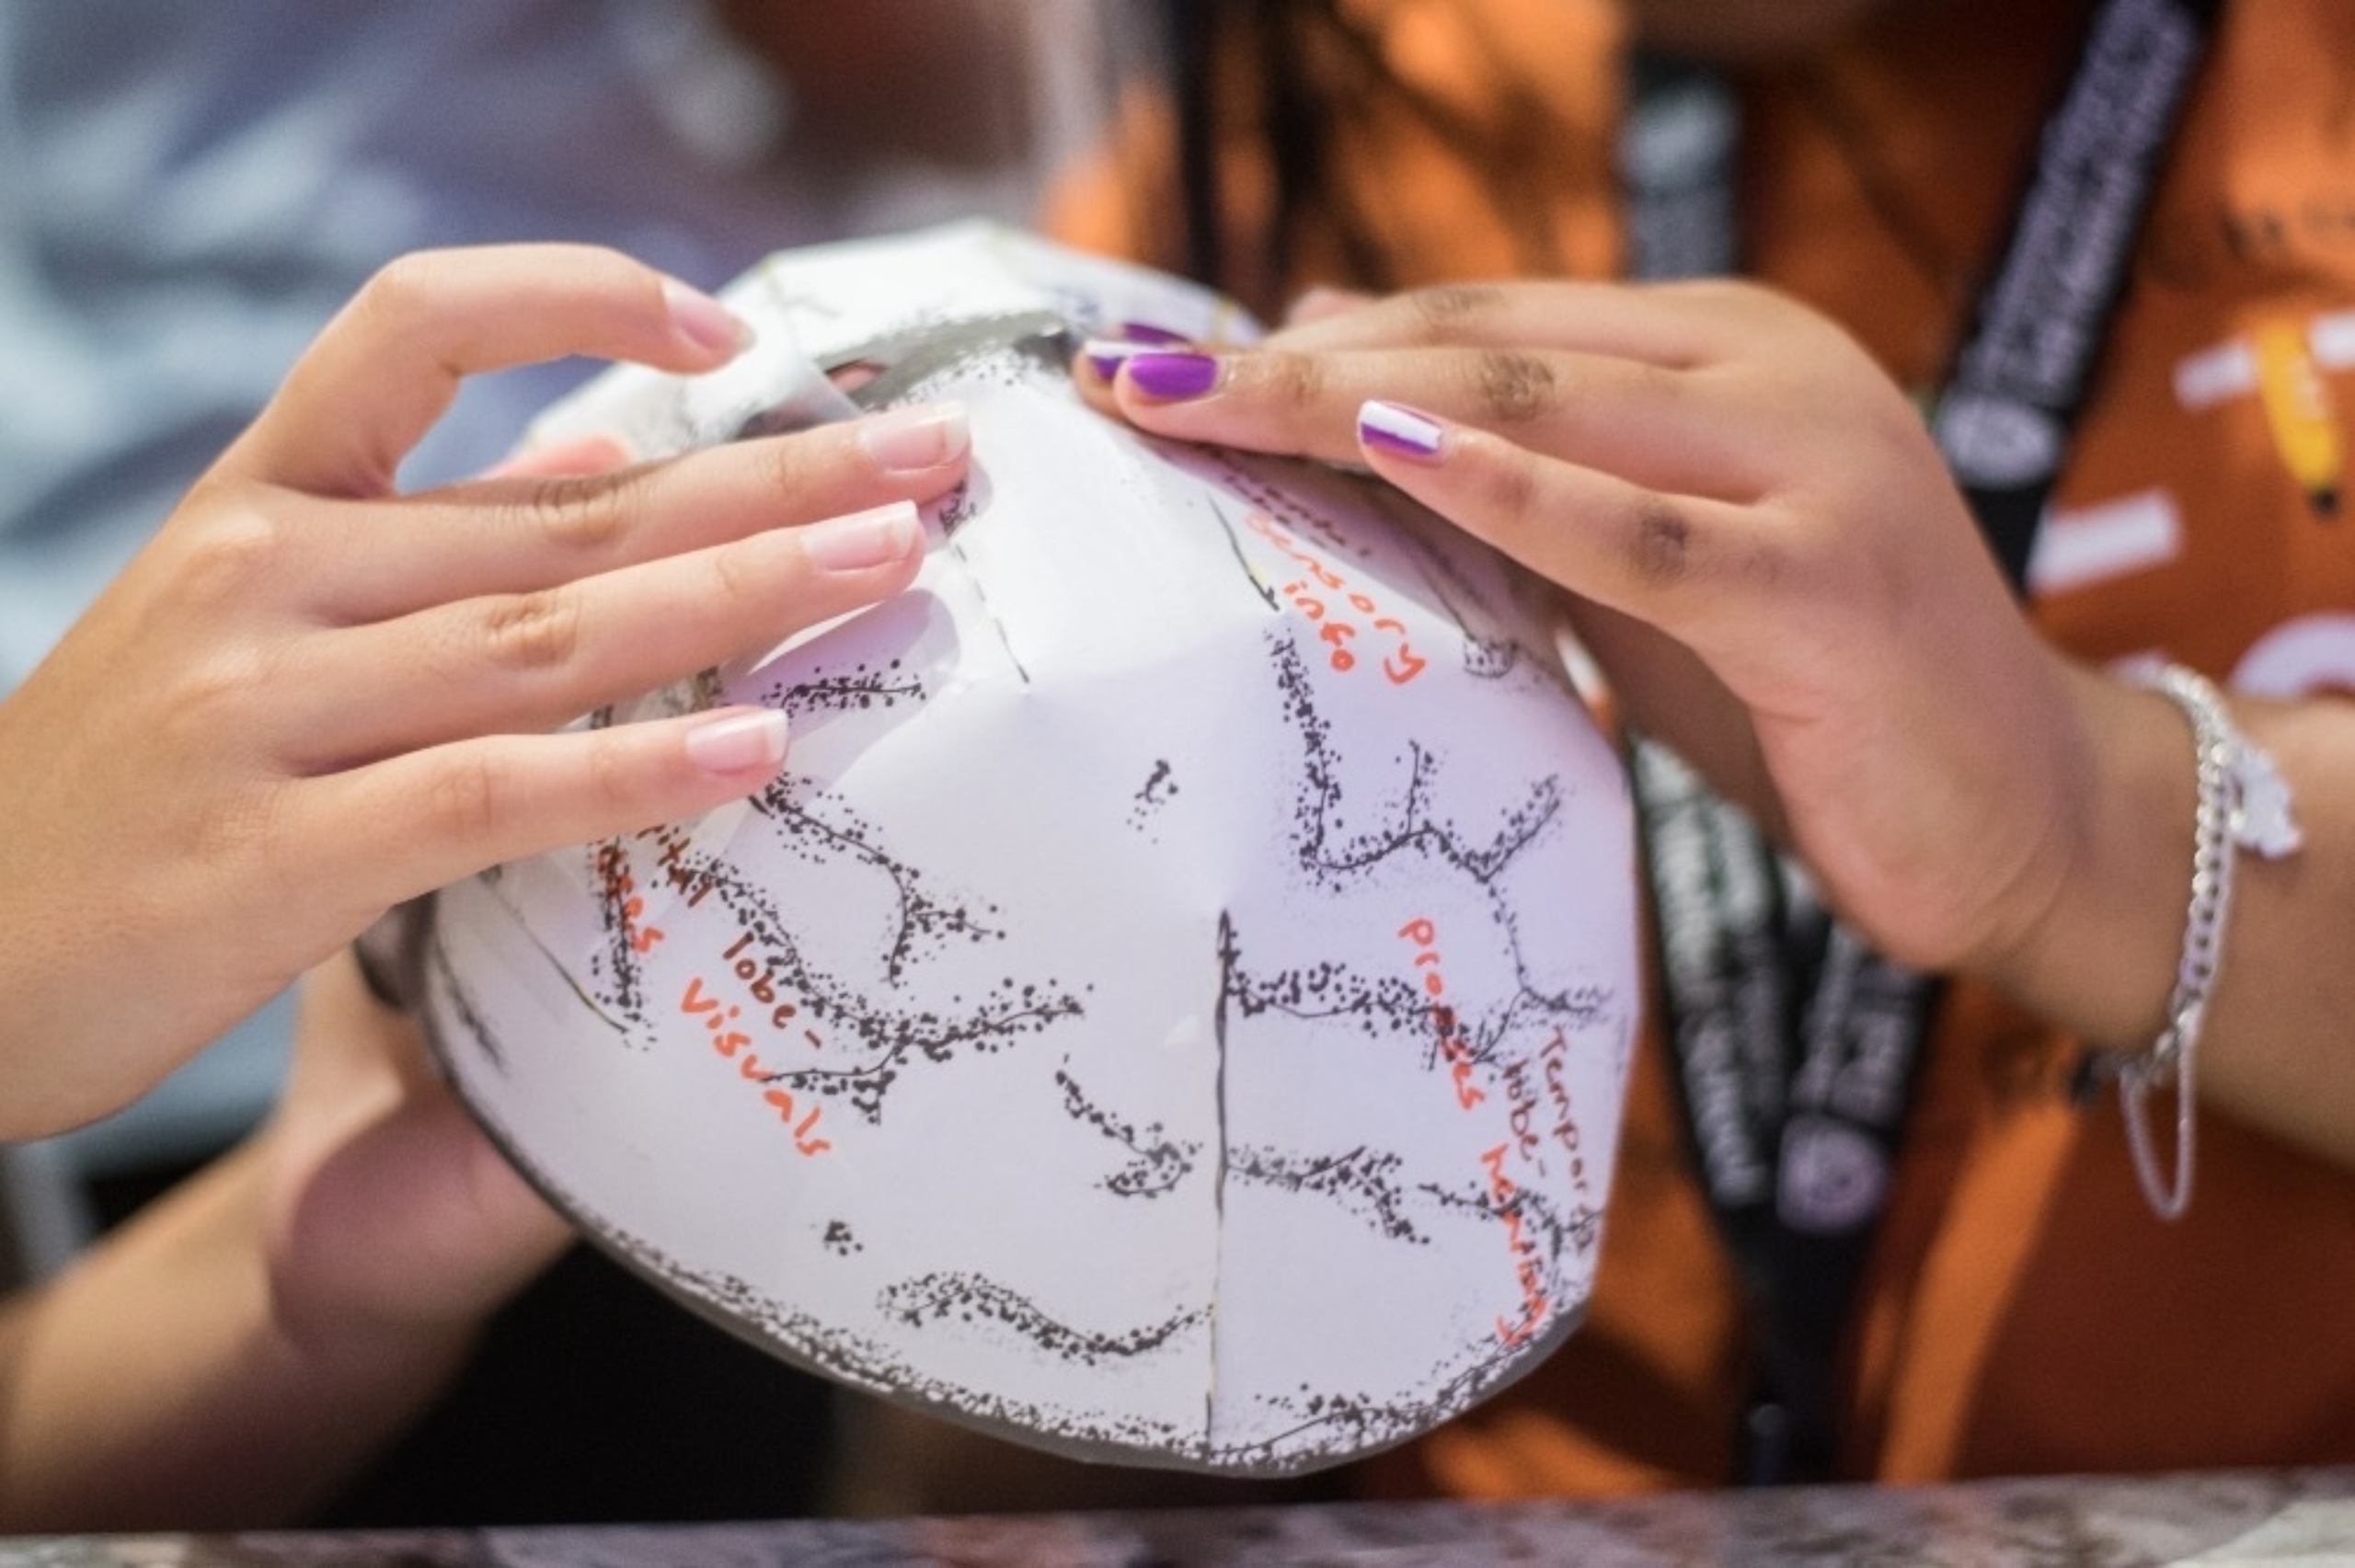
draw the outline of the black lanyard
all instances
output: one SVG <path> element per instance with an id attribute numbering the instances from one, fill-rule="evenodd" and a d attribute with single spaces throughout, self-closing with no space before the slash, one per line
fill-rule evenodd
<path id="1" fill-rule="evenodd" d="M 1665 749 L 1638 736 L 1630 738 L 1631 769 L 1653 896 L 1666 1023 L 1685 1119 L 1715 1219 L 1739 1270 L 1758 1333 L 1759 1391 L 1746 1418 L 1744 1479 L 1755 1482 L 1826 1478 L 1835 1463 L 1834 1365 L 1898 1150 L 1939 986 L 1880 956 L 1819 906 L 1799 870 Z M 2024 595 L 2028 555 L 2125 284 L 2131 251 L 2221 0 L 2101 0 L 2089 23 L 2069 86 L 2046 120 L 2027 187 L 1930 421 L 1933 432 L 2008 580 Z M 1639 63 L 1623 158 L 1632 273 L 1652 278 L 1729 271 L 1734 267 L 1736 115 L 1731 94 L 1708 74 L 1648 60 Z"/>

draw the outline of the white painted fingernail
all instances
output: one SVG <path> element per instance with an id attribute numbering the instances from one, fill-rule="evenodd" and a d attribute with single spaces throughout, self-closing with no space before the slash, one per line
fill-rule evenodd
<path id="1" fill-rule="evenodd" d="M 890 411 L 870 418 L 859 426 L 859 441 L 879 469 L 887 473 L 916 473 L 943 466 L 963 453 L 970 443 L 969 424 L 965 406 L 951 400 Z"/>
<path id="2" fill-rule="evenodd" d="M 687 732 L 684 744 L 689 759 L 706 773 L 722 775 L 774 771 L 783 761 L 787 749 L 787 719 L 783 712 L 765 709 L 752 713 L 733 715 L 710 721 Z"/>
<path id="3" fill-rule="evenodd" d="M 921 533 L 921 523 L 914 504 L 902 500 L 868 510 L 806 525 L 798 533 L 807 558 L 823 570 L 844 572 L 864 569 L 897 561 L 915 547 Z"/>
<path id="4" fill-rule="evenodd" d="M 1432 418 L 1404 405 L 1371 399 L 1362 404 L 1358 417 L 1358 435 L 1362 445 L 1369 450 L 1389 452 L 1424 463 L 1435 462 L 1443 455 L 1445 429 Z"/>

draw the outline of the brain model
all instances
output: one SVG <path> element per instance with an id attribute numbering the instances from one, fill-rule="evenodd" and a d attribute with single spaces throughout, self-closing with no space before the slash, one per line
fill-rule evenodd
<path id="1" fill-rule="evenodd" d="M 917 1407 L 1068 1453 L 1178 1467 L 1270 1474 L 1326 1465 L 1414 1436 L 1542 1359 L 1579 1321 L 1595 1263 L 1637 998 L 1633 852 L 1625 775 L 1564 674 L 1545 622 L 1514 569 L 1361 475 L 1151 441 L 1082 406 L 1064 369 L 1074 342 L 1138 321 L 1202 338 L 1246 330 L 1212 295 L 986 225 L 780 255 L 729 291 L 763 346 L 726 372 L 693 382 L 615 370 L 542 421 L 546 440 L 603 429 L 658 452 L 821 418 L 868 406 L 954 395 L 972 415 L 972 476 L 931 515 L 928 560 L 910 590 L 745 663 L 589 720 L 606 723 L 719 702 L 763 702 L 790 714 L 794 747 L 784 776 L 739 807 L 500 869 L 442 892 L 419 955 L 429 1027 L 456 1088 L 519 1165 L 599 1243 L 686 1303 L 784 1357 Z"/>

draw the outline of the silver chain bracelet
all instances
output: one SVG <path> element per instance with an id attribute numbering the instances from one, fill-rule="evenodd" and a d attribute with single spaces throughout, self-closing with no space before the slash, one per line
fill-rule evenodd
<path id="1" fill-rule="evenodd" d="M 2183 1214 L 2190 1196 L 2194 1162 L 2194 1061 L 2208 1004 L 2219 975 L 2238 851 L 2246 848 L 2267 859 L 2282 859 L 2302 846 L 2291 793 L 2270 756 L 2234 726 L 2215 686 L 2203 676 L 2180 665 L 2166 664 L 2126 677 L 2168 697 L 2190 721 L 2194 735 L 2198 793 L 2190 889 L 2183 945 L 2164 1028 L 2141 1053 L 2095 1052 L 2086 1064 L 2095 1078 L 2116 1077 L 2121 1110 L 2142 1192 L 2160 1219 L 2172 1220 Z M 2162 1179 L 2148 1121 L 2148 1095 L 2171 1082 L 2177 1089 L 2176 1161 L 2172 1184 Z"/>

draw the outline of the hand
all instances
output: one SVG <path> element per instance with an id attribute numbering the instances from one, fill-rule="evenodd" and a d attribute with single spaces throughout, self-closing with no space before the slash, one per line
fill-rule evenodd
<path id="1" fill-rule="evenodd" d="M 309 976 L 304 987 L 293 1070 L 276 1112 L 258 1132 L 111 1231 L 54 1281 L 0 1302 L 0 1523 L 8 1531 L 282 1527 L 327 1497 L 437 1395 L 462 1364 L 488 1314 L 567 1245 L 569 1232 L 496 1153 L 433 1075 L 414 1022 L 374 1001 L 345 953 Z"/>
<path id="2" fill-rule="evenodd" d="M 691 814 L 761 786 L 782 761 L 781 716 L 740 709 L 595 731 L 551 732 L 594 706 L 672 681 L 901 589 L 918 567 L 922 535 L 904 503 L 944 492 L 965 466 L 961 413 L 915 410 L 595 475 L 507 475 L 403 496 L 395 469 L 470 374 L 571 352 L 635 361 L 685 373 L 730 358 L 741 329 L 716 303 L 609 251 L 534 246 L 416 255 L 386 268 L 324 332 L 256 422 L 204 476 L 149 544 L 0 712 L 0 883 L 8 898 L 0 933 L 0 1138 L 51 1132 L 113 1108 L 348 941 L 389 906 L 503 860 Z"/>
<path id="3" fill-rule="evenodd" d="M 1838 909 L 1894 956 L 1932 967 L 1995 963 L 2036 928 L 2067 874 L 2095 798 L 2084 711 L 2094 688 L 2041 645 L 2017 611 L 1915 409 L 1855 345 L 1830 323 L 1767 291 L 1729 282 L 1635 287 L 1558 282 L 1438 289 L 1373 303 L 1326 293 L 1256 349 L 1200 356 L 1137 350 L 1108 383 L 1083 360 L 1081 384 L 1137 426 L 1162 435 L 1360 464 L 1569 590 L 1576 625 L 1635 723 L 1675 746 L 1797 848 Z M 1369 398 L 1408 406 L 1402 438 L 1359 420 Z"/>
<path id="4" fill-rule="evenodd" d="M 304 979 L 293 1066 L 276 1110 L 255 1142 L 262 1153 L 261 1242 L 274 1328 L 298 1357 L 316 1366 L 391 1365 L 428 1393 L 439 1381 L 415 1368 L 442 1369 L 468 1346 L 480 1322 L 555 1258 L 573 1237 L 569 1225 L 546 1206 L 453 1097 L 431 1061 L 418 1024 L 373 997 L 348 952 L 329 960 Z"/>

